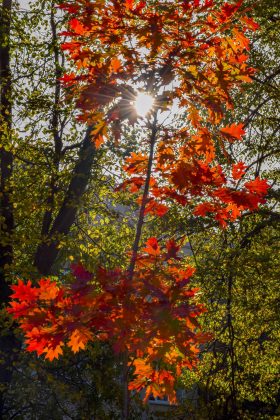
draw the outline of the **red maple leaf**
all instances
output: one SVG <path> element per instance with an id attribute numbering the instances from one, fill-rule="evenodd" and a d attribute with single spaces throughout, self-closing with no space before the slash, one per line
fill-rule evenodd
<path id="1" fill-rule="evenodd" d="M 208 212 L 209 213 L 215 212 L 215 207 L 213 204 L 206 202 L 207 203 L 202 203 L 196 206 L 194 212 L 192 212 L 196 215 L 201 216 L 206 216 Z"/>
<path id="2" fill-rule="evenodd" d="M 156 215 L 160 217 L 164 216 L 167 212 L 168 211 L 168 207 L 165 205 L 161 203 L 159 203 L 153 199 L 151 198 L 146 205 L 144 214 L 151 214 Z"/>
<path id="3" fill-rule="evenodd" d="M 15 299 L 19 299 L 20 301 L 24 301 L 31 302 L 36 300 L 38 295 L 38 289 L 32 286 L 32 284 L 30 280 L 29 279 L 26 285 L 22 280 L 19 280 L 18 284 L 16 285 L 12 285 L 11 288 L 14 292 L 11 296 L 11 298 Z"/>
<path id="4" fill-rule="evenodd" d="M 249 181 L 244 184 L 244 185 L 251 193 L 255 193 L 261 196 L 265 196 L 266 195 L 269 188 L 269 187 L 268 183 L 266 179 L 261 180 L 258 176 L 255 180 Z"/>
<path id="5" fill-rule="evenodd" d="M 69 27 L 78 35 L 83 35 L 85 33 L 86 29 L 80 22 L 78 19 L 74 18 L 69 21 Z"/>
<path id="6" fill-rule="evenodd" d="M 57 7 L 66 11 L 69 13 L 74 14 L 78 13 L 80 9 L 80 7 L 81 6 L 70 3 L 62 3 L 57 6 Z"/>
<path id="7" fill-rule="evenodd" d="M 244 174 L 245 174 L 247 166 L 242 162 L 238 162 L 238 163 L 232 165 L 232 176 L 234 180 L 238 180 L 241 179 Z"/>
<path id="8" fill-rule="evenodd" d="M 160 248 L 157 239 L 154 237 L 152 237 L 148 239 L 146 243 L 146 247 L 142 249 L 142 250 L 150 255 L 155 256 L 159 256 L 160 254 Z"/>

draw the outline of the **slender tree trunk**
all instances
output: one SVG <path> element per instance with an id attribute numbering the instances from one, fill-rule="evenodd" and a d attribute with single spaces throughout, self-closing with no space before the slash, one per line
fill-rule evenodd
<path id="1" fill-rule="evenodd" d="M 139 249 L 139 245 L 141 237 L 144 221 L 144 217 L 146 206 L 148 201 L 150 181 L 151 177 L 153 160 L 154 156 L 154 151 L 156 142 L 157 126 L 157 114 L 155 111 L 154 119 L 151 130 L 150 145 L 150 149 L 148 163 L 146 178 L 144 188 L 138 219 L 134 243 L 132 249 L 132 255 L 130 263 L 128 270 L 130 281 L 133 277 L 137 255 Z"/>
<path id="2" fill-rule="evenodd" d="M 147 170 L 143 194 L 137 223 L 135 237 L 132 249 L 132 254 L 130 262 L 128 269 L 128 279 L 131 281 L 133 278 L 141 238 L 144 221 L 145 211 L 149 196 L 150 180 L 151 180 L 152 168 L 154 156 L 154 152 L 156 143 L 157 128 L 157 111 L 154 112 L 154 117 L 151 129 L 150 143 L 150 147 Z M 127 353 L 124 353 L 123 358 L 123 420 L 129 420 L 130 402 L 130 394 L 128 388 L 128 376 L 129 372 L 128 365 L 128 357 Z"/>
<path id="3" fill-rule="evenodd" d="M 12 198 L 11 200 L 12 188 L 13 162 L 13 154 L 9 149 L 10 143 L 12 120 L 11 75 L 10 64 L 10 40 L 11 18 L 12 0 L 3 0 L 1 6 L 0 35 L 0 136 L 0 240 L 0 307 L 5 306 L 9 300 L 10 292 L 10 286 L 9 269 L 13 261 L 13 252 L 12 239 L 14 224 Z M 16 340 L 12 330 L 4 331 L 2 323 L 0 334 L 0 418 L 3 418 L 4 404 L 4 395 L 6 387 L 10 383 L 12 375 L 12 362 L 15 354 Z M 1 324 L 4 319 L 0 319 Z"/>
<path id="4" fill-rule="evenodd" d="M 53 170 L 49 186 L 49 190 L 47 200 L 47 208 L 43 217 L 41 233 L 43 237 L 47 235 L 51 226 L 54 208 L 56 190 L 57 174 L 59 169 L 62 153 L 63 142 L 62 141 L 62 130 L 60 130 L 60 125 L 59 118 L 60 114 L 61 90 L 61 82 L 59 80 L 63 73 L 60 61 L 62 61 L 61 56 L 61 51 L 57 31 L 57 27 L 55 19 L 55 2 L 53 1 L 51 5 L 50 16 L 50 24 L 52 36 L 52 42 L 54 65 L 54 96 L 52 112 L 52 117 L 50 123 L 54 144 Z"/>

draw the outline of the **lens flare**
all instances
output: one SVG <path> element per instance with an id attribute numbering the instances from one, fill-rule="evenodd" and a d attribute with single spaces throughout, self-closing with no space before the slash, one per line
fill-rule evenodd
<path id="1" fill-rule="evenodd" d="M 142 92 L 139 92 L 137 96 L 134 104 L 136 111 L 138 115 L 143 117 L 146 116 L 148 112 L 152 109 L 154 102 L 154 98 L 151 96 Z"/>

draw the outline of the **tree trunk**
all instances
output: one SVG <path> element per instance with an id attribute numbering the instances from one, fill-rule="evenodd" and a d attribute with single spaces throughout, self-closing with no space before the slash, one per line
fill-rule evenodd
<path id="1" fill-rule="evenodd" d="M 79 208 L 79 204 L 82 197 L 88 184 L 91 170 L 94 160 L 96 154 L 96 150 L 91 138 L 92 127 L 88 127 L 84 140 L 79 153 L 79 157 L 76 165 L 63 203 L 57 215 L 47 236 L 38 247 L 37 250 L 34 263 L 40 273 L 44 275 L 50 274 L 51 270 L 59 251 L 58 247 L 61 237 L 68 234 L 75 220 Z"/>
<path id="2" fill-rule="evenodd" d="M 1 160 L 0 163 L 1 167 L 0 178 L 0 223 L 1 228 L 0 247 L 0 277 L 1 297 L 6 303 L 9 293 L 9 289 L 6 280 L 6 268 L 12 263 L 13 253 L 11 239 L 14 224 L 13 215 L 13 208 L 11 200 L 11 179 L 13 171 L 13 154 L 8 150 L 11 133 L 12 116 L 11 115 L 12 108 L 11 99 L 11 83 L 9 39 L 11 20 L 11 12 L 12 0 L 3 0 L 2 5 L 0 26 L 1 28 L 0 63 L 0 79 L 1 83 L 0 90 L 0 135 L 1 141 L 0 156 Z"/>
<path id="3" fill-rule="evenodd" d="M 13 158 L 13 154 L 9 149 L 11 132 L 12 120 L 11 74 L 10 65 L 10 40 L 11 18 L 12 0 L 3 0 L 1 6 L 0 29 L 0 124 L 0 228 L 0 307 L 5 306 L 8 302 L 11 291 L 9 286 L 10 282 L 9 269 L 13 261 L 13 251 L 12 238 L 14 226 L 13 207 L 11 196 L 12 192 Z M 4 331 L 2 318 L 1 317 L 0 352 L 0 418 L 3 418 L 4 404 L 4 394 L 7 386 L 11 380 L 12 374 L 12 363 L 17 345 L 13 330 Z"/>

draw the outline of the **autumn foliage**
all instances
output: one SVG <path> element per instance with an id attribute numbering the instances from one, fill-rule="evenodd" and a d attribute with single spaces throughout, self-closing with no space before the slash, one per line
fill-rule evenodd
<path id="1" fill-rule="evenodd" d="M 154 237 L 147 241 L 146 247 L 139 253 L 133 280 L 129 280 L 129 273 L 118 270 L 109 271 L 101 268 L 93 275 L 85 270 L 81 265 L 73 265 L 72 269 L 75 280 L 69 285 L 59 285 L 49 279 L 41 279 L 36 287 L 29 282 L 25 285 L 21 280 L 18 285 L 12 286 L 13 292 L 11 306 L 8 310 L 17 319 L 26 336 L 27 350 L 43 354 L 51 361 L 63 353 L 63 346 L 67 345 L 75 352 L 84 349 L 89 340 L 109 340 L 117 353 L 128 351 L 131 358 L 129 366 L 135 366 L 135 379 L 130 382 L 129 389 L 140 390 L 147 386 L 146 397 L 152 393 L 156 396 L 168 395 L 171 400 L 175 401 L 174 382 L 176 376 L 180 374 L 184 367 L 192 368 L 197 364 L 198 346 L 208 338 L 198 331 L 197 316 L 204 311 L 202 306 L 194 303 L 192 299 L 197 291 L 189 286 L 190 277 L 195 272 L 193 267 L 181 265 L 180 247 L 171 239 L 162 250 Z"/>
<path id="2" fill-rule="evenodd" d="M 168 209 L 168 202 L 174 201 L 182 205 L 193 203 L 195 196 L 203 197 L 203 202 L 194 207 L 194 213 L 202 217 L 209 213 L 224 227 L 228 220 L 234 221 L 244 210 L 256 210 L 267 192 L 266 181 L 257 180 L 252 184 L 242 186 L 241 179 L 246 171 L 238 171 L 227 151 L 229 145 L 242 140 L 245 133 L 242 122 L 224 125 L 223 120 L 233 108 L 231 92 L 250 80 L 255 71 L 247 65 L 249 46 L 246 31 L 257 29 L 257 24 L 246 15 L 246 10 L 241 11 L 242 1 L 230 4 L 226 2 L 221 6 L 213 0 L 199 0 L 172 2 L 118 1 L 106 2 L 102 1 L 90 2 L 82 0 L 72 3 L 64 3 L 59 6 L 70 14 L 69 30 L 63 34 L 71 38 L 71 42 L 65 42 L 62 46 L 78 70 L 61 78 L 76 97 L 81 120 L 93 125 L 93 135 L 98 146 L 102 143 L 109 130 L 119 139 L 122 123 L 134 124 L 137 120 L 135 109 L 131 105 L 139 89 L 151 93 L 155 98 L 155 110 L 164 111 L 175 101 L 186 123 L 182 126 L 166 127 L 158 133 L 158 145 L 154 158 L 154 175 L 151 179 L 150 197 L 146 212 L 163 216 Z M 125 168 L 132 177 L 123 184 L 135 193 L 144 185 L 148 160 L 141 152 L 133 152 Z"/>
<path id="3" fill-rule="evenodd" d="M 248 170 L 243 162 L 234 162 L 229 152 L 233 143 L 242 141 L 245 132 L 243 123 L 226 123 L 233 108 L 232 93 L 251 80 L 254 70 L 247 65 L 249 45 L 245 32 L 257 29 L 255 22 L 247 16 L 241 1 L 230 3 L 211 0 L 197 0 L 172 2 L 132 1 L 98 1 L 79 0 L 59 5 L 69 16 L 68 30 L 60 35 L 68 38 L 61 46 L 68 55 L 75 70 L 64 75 L 60 80 L 65 87 L 66 99 L 76 100 L 79 120 L 92 128 L 91 134 L 97 148 L 109 137 L 115 137 L 116 143 L 121 142 L 123 126 L 141 122 L 133 106 L 138 90 L 149 92 L 155 99 L 154 107 L 146 119 L 147 141 L 127 158 L 124 167 L 127 177 L 118 189 L 126 189 L 132 193 L 141 208 L 137 231 L 140 235 L 144 216 L 161 217 L 167 213 L 171 204 L 191 207 L 195 216 L 204 217 L 210 214 L 224 228 L 245 211 L 255 211 L 264 200 L 268 187 L 266 180 L 246 178 Z M 162 248 L 156 238 L 149 238 L 143 251 L 138 250 L 139 236 L 132 248 L 131 261 L 126 271 L 117 269 L 110 271 L 100 267 L 97 272 L 91 274 L 78 265 L 73 267 L 74 282 L 70 284 L 58 284 L 47 279 L 40 280 L 37 286 L 20 281 L 18 285 L 12 287 L 14 292 L 9 312 L 17 319 L 26 336 L 27 349 L 44 355 L 51 360 L 62 354 L 65 344 L 75 352 L 84 348 L 89 340 L 109 340 L 117 352 L 128 353 L 128 369 L 135 374 L 129 385 L 129 390 L 146 388 L 146 397 L 167 395 L 171 402 L 175 400 L 174 382 L 184 368 L 193 368 L 197 361 L 199 346 L 206 338 L 200 331 L 196 318 L 205 310 L 192 299 L 197 292 L 187 284 L 195 269 L 185 265 L 180 252 L 180 245 L 171 239 Z M 175 104 L 180 115 L 180 123 L 163 125 L 159 116 Z"/>

